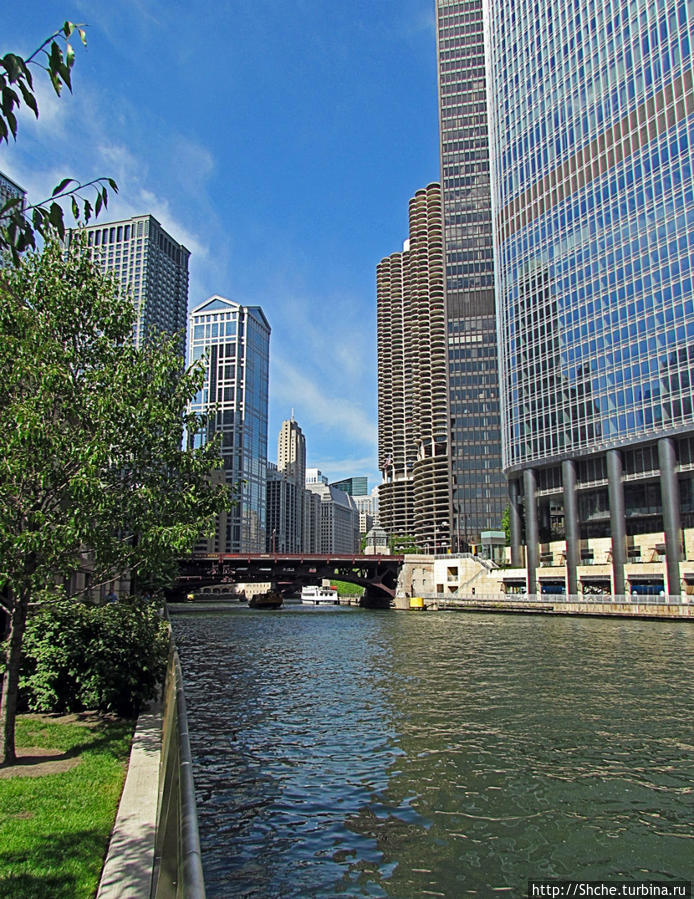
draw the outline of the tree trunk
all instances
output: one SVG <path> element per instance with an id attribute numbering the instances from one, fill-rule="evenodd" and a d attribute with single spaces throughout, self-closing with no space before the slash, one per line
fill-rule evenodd
<path id="1" fill-rule="evenodd" d="M 9 635 L 7 643 L 6 668 L 2 684 L 2 694 L 0 700 L 0 766 L 14 764 L 16 760 L 15 739 L 15 728 L 19 673 L 23 640 L 26 626 L 28 599 L 26 595 L 19 596 L 15 595 L 15 603 L 11 614 Z"/>

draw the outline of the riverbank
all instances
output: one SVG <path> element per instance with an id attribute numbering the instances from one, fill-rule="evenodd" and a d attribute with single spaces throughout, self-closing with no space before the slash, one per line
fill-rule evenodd
<path id="1" fill-rule="evenodd" d="M 519 595 L 504 597 L 497 595 L 442 596 L 436 595 L 427 595 L 419 597 L 396 597 L 394 607 L 398 610 L 423 611 L 451 611 L 519 614 L 534 614 L 603 617 L 622 617 L 667 620 L 694 620 L 694 605 L 678 597 L 640 597 L 634 601 L 628 597 L 544 595 L 540 594 L 535 596 Z"/>

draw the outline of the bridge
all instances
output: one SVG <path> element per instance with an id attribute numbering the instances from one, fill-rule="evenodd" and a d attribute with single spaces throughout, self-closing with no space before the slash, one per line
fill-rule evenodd
<path id="1" fill-rule="evenodd" d="M 318 584 L 323 578 L 344 581 L 362 586 L 365 590 L 362 605 L 370 607 L 388 607 L 395 594 L 398 576 L 405 557 L 400 555 L 313 554 L 260 553 L 256 554 L 195 554 L 179 561 L 179 573 L 174 585 L 166 594 L 170 601 L 181 600 L 188 594 L 204 587 L 238 583 L 269 582 L 280 591 L 296 591 L 306 584 Z"/>

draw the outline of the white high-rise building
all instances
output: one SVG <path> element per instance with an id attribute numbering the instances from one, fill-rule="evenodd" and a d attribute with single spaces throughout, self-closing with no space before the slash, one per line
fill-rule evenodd
<path id="1" fill-rule="evenodd" d="M 191 405 L 195 412 L 209 414 L 209 432 L 221 432 L 224 475 L 228 483 L 234 487 L 236 502 L 208 544 L 207 551 L 232 553 L 245 552 L 264 552 L 266 548 L 266 500 L 269 348 L 270 327 L 261 308 L 244 306 L 219 296 L 212 296 L 192 310 L 189 320 L 188 364 L 202 358 L 207 361 L 204 385 Z"/>
<path id="2" fill-rule="evenodd" d="M 305 488 L 306 466 L 306 441 L 301 429 L 294 419 L 293 413 L 291 419 L 283 421 L 278 438 L 277 463 L 278 474 L 293 488 L 288 491 L 288 501 L 286 505 L 286 519 L 279 524 L 287 551 L 300 552 L 303 548 L 303 529 L 304 511 L 303 492 Z"/>

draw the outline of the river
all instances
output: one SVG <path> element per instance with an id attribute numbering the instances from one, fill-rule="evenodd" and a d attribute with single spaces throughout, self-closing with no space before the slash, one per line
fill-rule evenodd
<path id="1" fill-rule="evenodd" d="M 207 897 L 380 897 L 525 895 L 528 878 L 635 880 L 691 879 L 694 862 L 694 737 L 691 712 L 694 689 L 694 627 L 692 623 L 522 615 L 393 612 L 290 606 L 274 613 L 248 610 L 175 616 L 173 622 L 184 672 Z"/>

